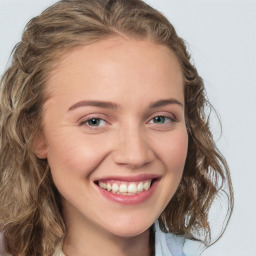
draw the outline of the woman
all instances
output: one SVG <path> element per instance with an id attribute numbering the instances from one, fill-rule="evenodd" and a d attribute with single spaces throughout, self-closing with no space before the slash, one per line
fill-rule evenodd
<path id="1" fill-rule="evenodd" d="M 205 96 L 204 85 L 195 68 L 191 63 L 183 41 L 177 35 L 173 27 L 163 15 L 139 0 L 88 1 L 84 0 L 65 0 L 57 3 L 29 22 L 21 40 L 14 51 L 12 64 L 2 77 L 1 86 L 1 146 L 0 227 L 5 234 L 8 250 L 12 255 L 147 255 L 185 255 L 183 248 L 186 239 L 203 242 L 207 247 L 211 242 L 211 228 L 208 215 L 211 205 L 226 183 L 229 196 L 229 208 L 227 215 L 229 219 L 233 206 L 232 187 L 228 168 L 224 159 L 218 151 L 213 140 L 205 110 L 208 104 Z"/>

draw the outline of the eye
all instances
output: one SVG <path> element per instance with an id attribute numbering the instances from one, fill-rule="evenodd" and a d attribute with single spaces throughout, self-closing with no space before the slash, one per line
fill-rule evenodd
<path id="1" fill-rule="evenodd" d="M 84 122 L 89 126 L 96 127 L 105 125 L 106 123 L 103 119 L 97 118 L 92 118 Z"/>
<path id="2" fill-rule="evenodd" d="M 152 119 L 151 119 L 149 123 L 154 124 L 162 124 L 171 123 L 175 121 L 174 119 L 169 117 L 163 116 L 156 116 Z"/>
<path id="3" fill-rule="evenodd" d="M 168 122 L 168 118 L 164 116 L 157 116 L 153 118 L 152 121 L 153 123 L 157 124 L 161 124 L 166 123 L 167 120 Z"/>
<path id="4" fill-rule="evenodd" d="M 93 118 L 89 118 L 84 120 L 79 123 L 80 126 L 84 126 L 88 128 L 89 129 L 95 130 L 98 129 L 103 128 L 105 127 L 107 123 L 104 119 L 95 117 L 91 117 Z"/>
<path id="5" fill-rule="evenodd" d="M 149 127 L 155 130 L 162 131 L 168 131 L 173 129 L 175 124 L 178 121 L 175 118 L 175 117 L 168 115 L 157 115 L 150 119 L 147 124 L 149 125 Z"/>

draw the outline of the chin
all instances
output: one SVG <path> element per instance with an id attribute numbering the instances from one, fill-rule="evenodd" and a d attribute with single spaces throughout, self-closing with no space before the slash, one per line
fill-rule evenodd
<path id="1" fill-rule="evenodd" d="M 140 221 L 139 223 L 136 221 L 132 222 L 134 223 L 127 223 L 121 222 L 123 223 L 118 223 L 118 225 L 116 225 L 117 223 L 108 228 L 108 231 L 114 235 L 117 236 L 126 238 L 131 237 L 135 237 L 140 235 L 145 232 L 151 227 L 154 222 L 153 221 L 151 222 L 143 223 L 143 221 Z"/>
<path id="2" fill-rule="evenodd" d="M 113 235 L 120 237 L 127 238 L 135 237 L 140 235 L 147 231 L 150 227 L 150 226 L 145 229 L 136 229 L 138 228 L 134 229 L 135 228 L 128 230 L 120 230 L 113 233 Z"/>

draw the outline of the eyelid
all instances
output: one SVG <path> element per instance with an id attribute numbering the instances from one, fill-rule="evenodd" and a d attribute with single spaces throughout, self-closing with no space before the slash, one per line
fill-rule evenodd
<path id="1" fill-rule="evenodd" d="M 158 125 L 162 125 L 170 123 L 176 122 L 173 118 L 166 116 L 160 115 L 162 116 L 158 115 L 149 120 L 149 124 L 150 123 L 152 122 L 152 124 Z M 166 119 L 169 119 L 171 121 L 169 122 L 168 122 L 160 124 L 154 123 L 152 121 L 155 120 L 153 119 L 157 117 L 162 117 Z"/>
<path id="2" fill-rule="evenodd" d="M 102 131 L 106 129 L 109 124 L 109 123 L 106 119 L 106 115 L 98 114 L 89 114 L 83 117 L 78 120 L 78 125 L 89 131 Z M 99 119 L 104 121 L 105 123 L 104 125 L 100 126 L 91 126 L 85 123 L 93 119 Z"/>
<path id="3" fill-rule="evenodd" d="M 152 115 L 150 117 L 147 121 L 146 123 L 147 123 L 156 117 L 160 116 L 164 117 L 169 118 L 174 122 L 177 122 L 178 121 L 175 115 L 171 113 L 167 112 L 158 112 L 156 113 L 155 113 Z"/>
<path id="4" fill-rule="evenodd" d="M 97 119 L 101 119 L 107 122 L 108 117 L 107 116 L 102 114 L 91 113 L 89 114 L 88 114 L 82 117 L 77 120 L 77 123 L 85 122 L 94 118 Z"/>
<path id="5" fill-rule="evenodd" d="M 154 113 L 151 117 L 147 122 L 146 124 L 148 128 L 149 128 L 156 131 L 160 131 L 164 132 L 165 131 L 170 131 L 175 128 L 175 124 L 179 121 L 178 120 L 175 115 L 172 114 L 168 112 L 157 112 L 159 113 Z M 153 120 L 156 117 L 163 117 L 169 119 L 168 122 L 166 119 L 165 121 L 167 122 L 161 123 L 154 123 Z"/>

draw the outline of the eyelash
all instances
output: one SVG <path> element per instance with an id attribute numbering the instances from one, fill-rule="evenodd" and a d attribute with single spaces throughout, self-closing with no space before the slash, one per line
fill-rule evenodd
<path id="1" fill-rule="evenodd" d="M 155 116 L 148 121 L 147 124 L 160 125 L 173 125 L 173 123 L 177 122 L 176 118 L 172 116 L 173 117 L 166 115 L 162 115 L 160 114 Z M 89 129 L 93 130 L 97 130 L 101 129 L 100 127 L 104 126 L 104 124 L 102 125 L 96 126 L 92 126 L 87 123 L 94 120 L 96 121 L 105 122 L 105 124 L 108 124 L 108 122 L 102 118 L 100 117 L 91 117 L 87 119 L 80 122 L 79 125 L 82 126 L 86 125 Z M 159 124 L 153 123 L 153 120 L 156 118 L 164 118 L 165 121 L 168 120 L 170 121 L 166 122 Z M 152 120 L 152 124 L 151 122 Z"/>
<path id="2" fill-rule="evenodd" d="M 149 120 L 152 121 L 157 118 L 164 118 L 165 120 L 168 119 L 171 121 L 169 122 L 175 122 L 177 121 L 173 118 L 168 116 L 160 115 L 158 115 Z"/>
<path id="3" fill-rule="evenodd" d="M 101 126 L 92 126 L 87 123 L 94 120 L 98 121 L 99 120 L 101 124 L 102 122 L 102 121 L 107 124 L 108 122 L 102 118 L 100 117 L 91 117 L 89 118 L 88 118 L 79 122 L 79 126 L 84 126 L 89 129 L 92 130 L 92 131 L 101 129 Z"/>

